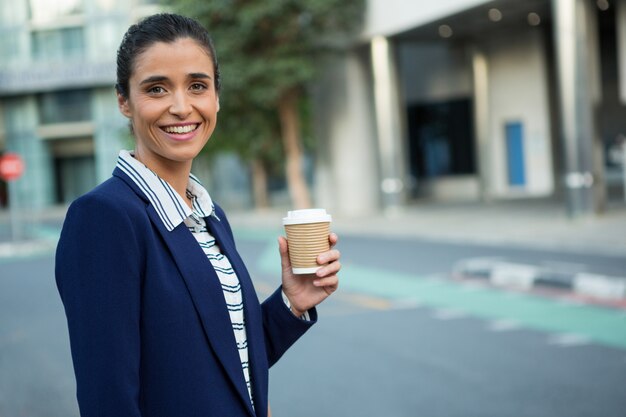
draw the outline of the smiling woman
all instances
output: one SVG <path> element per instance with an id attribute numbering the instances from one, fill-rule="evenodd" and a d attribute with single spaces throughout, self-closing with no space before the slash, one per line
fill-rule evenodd
<path id="1" fill-rule="evenodd" d="M 216 124 L 219 107 L 218 93 L 213 82 L 215 71 L 212 57 L 209 52 L 196 41 L 189 38 L 182 38 L 170 43 L 160 42 L 155 43 L 137 57 L 132 74 L 128 82 L 127 96 L 118 91 L 118 101 L 121 113 L 130 119 L 136 141 L 135 158 L 150 168 L 160 177 L 169 182 L 180 195 L 185 195 L 188 178 L 179 176 L 180 172 L 190 172 L 192 161 L 202 149 L 212 134 Z"/>
<path id="2" fill-rule="evenodd" d="M 209 34 L 196 21 L 179 15 L 161 14 L 146 18 L 128 30 L 118 50 L 116 87 L 119 110 L 129 119 L 135 140 L 134 151 L 121 151 L 113 177 L 74 202 L 69 209 L 57 249 L 56 268 L 57 284 L 67 316 L 81 416 L 188 417 L 194 416 L 263 417 L 270 415 L 268 400 L 268 369 L 317 320 L 316 306 L 337 289 L 340 253 L 331 247 L 338 241 L 335 234 L 329 235 L 331 249 L 319 255 L 317 262 L 324 266 L 311 276 L 296 276 L 292 272 L 286 239 L 279 236 L 278 249 L 281 257 L 282 285 L 265 301 L 260 304 L 250 277 L 237 251 L 228 218 L 191 171 L 192 162 L 215 131 L 219 106 L 219 67 Z"/>

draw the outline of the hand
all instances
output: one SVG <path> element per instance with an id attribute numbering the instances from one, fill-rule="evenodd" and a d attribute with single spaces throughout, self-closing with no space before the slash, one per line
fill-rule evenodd
<path id="1" fill-rule="evenodd" d="M 319 269 L 315 274 L 293 274 L 290 259 L 289 261 L 287 239 L 281 236 L 278 239 L 279 250 L 281 258 L 283 291 L 289 300 L 293 313 L 299 317 L 305 312 L 319 304 L 338 288 L 338 279 L 337 274 L 341 267 L 339 260 L 340 256 L 340 252 L 334 248 L 338 240 L 338 236 L 334 233 L 329 234 L 330 250 L 322 253 L 317 258 L 317 263 L 324 266 Z"/>

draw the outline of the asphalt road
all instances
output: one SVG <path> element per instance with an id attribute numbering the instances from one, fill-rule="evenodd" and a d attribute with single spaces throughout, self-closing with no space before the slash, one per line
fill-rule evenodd
<path id="1" fill-rule="evenodd" d="M 474 282 L 460 282 L 449 279 L 452 265 L 466 258 L 496 256 L 527 263 L 556 262 L 576 265 L 590 271 L 609 274 L 626 271 L 626 260 L 615 257 L 445 243 L 410 239 L 378 239 L 361 236 L 342 236 L 340 244 L 344 265 L 341 289 L 320 307 L 320 321 L 272 368 L 270 399 L 275 417 L 429 416 L 594 417 L 624 417 L 626 408 L 626 310 L 571 302 L 555 293 L 549 297 L 516 291 L 496 289 Z M 0 417 L 77 417 L 74 395 L 74 384 L 65 321 L 54 283 L 51 253 L 23 259 L 0 260 Z M 278 283 L 275 231 L 236 230 L 239 248 L 255 279 L 260 298 L 270 293 Z"/>

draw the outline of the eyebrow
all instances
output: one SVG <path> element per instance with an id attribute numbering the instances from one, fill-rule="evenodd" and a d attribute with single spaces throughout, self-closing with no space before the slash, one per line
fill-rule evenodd
<path id="1" fill-rule="evenodd" d="M 153 83 L 160 82 L 168 80 L 168 78 L 164 76 L 160 76 L 156 75 L 155 76 L 151 76 L 147 78 L 140 82 L 140 85 L 148 84 Z"/>
<path id="2" fill-rule="evenodd" d="M 211 80 L 212 78 L 212 77 L 205 73 L 190 73 L 189 76 L 190 78 L 195 79 L 207 79 Z"/>
<path id="3" fill-rule="evenodd" d="M 167 76 L 155 75 L 147 78 L 140 82 L 140 85 L 142 85 L 160 82 L 167 81 L 170 79 Z M 187 76 L 192 79 L 207 79 L 211 80 L 213 78 L 212 77 L 205 73 L 191 73 Z"/>

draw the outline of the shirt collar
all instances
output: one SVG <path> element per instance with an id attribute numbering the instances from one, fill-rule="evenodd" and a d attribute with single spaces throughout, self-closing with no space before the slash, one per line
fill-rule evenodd
<path id="1" fill-rule="evenodd" d="M 189 208 L 181 196 L 164 180 L 142 163 L 134 158 L 130 151 L 121 150 L 116 164 L 140 189 L 153 206 L 167 230 L 171 231 L 179 225 L 195 211 L 201 217 L 213 216 L 217 219 L 213 202 L 208 192 L 194 175 L 190 173 L 187 190 L 196 197 L 192 199 L 193 210 Z"/>

